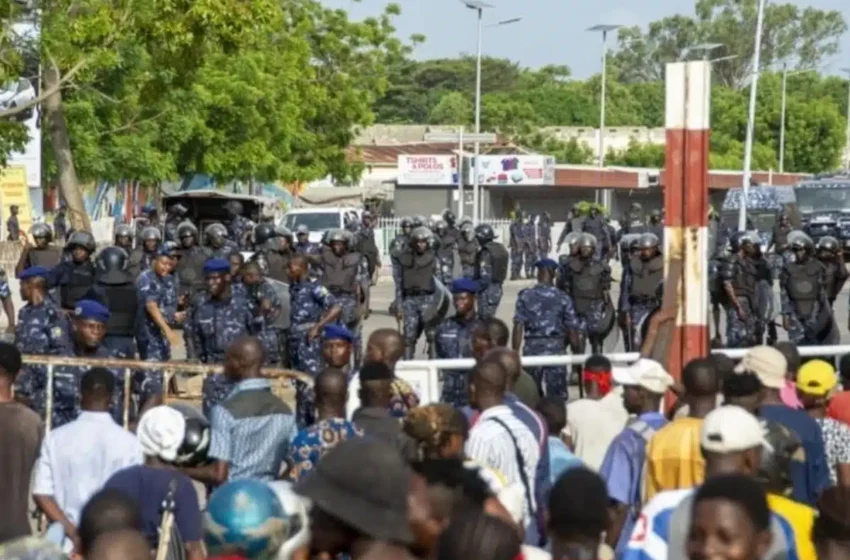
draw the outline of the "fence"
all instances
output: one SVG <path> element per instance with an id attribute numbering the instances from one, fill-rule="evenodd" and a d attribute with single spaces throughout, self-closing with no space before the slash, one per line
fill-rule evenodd
<path id="1" fill-rule="evenodd" d="M 380 217 L 375 228 L 377 242 L 382 255 L 382 261 L 386 261 L 385 256 L 389 254 L 390 245 L 401 231 L 400 225 L 402 218 L 394 218 Z M 486 223 L 492 226 L 497 236 L 497 239 L 506 244 L 509 234 L 510 220 L 502 219 L 497 220 L 486 220 L 480 223 Z M 434 219 L 441 219 L 438 215 Z"/>
<path id="2" fill-rule="evenodd" d="M 163 371 L 163 402 L 169 402 L 169 391 L 173 379 L 179 374 L 195 377 L 200 376 L 203 380 L 208 374 L 223 373 L 223 364 L 197 364 L 178 362 L 148 362 L 136 360 L 110 359 L 96 358 L 97 359 L 36 355 L 23 355 L 23 363 L 27 366 L 40 365 L 46 367 L 46 387 L 45 428 L 49 433 L 52 423 L 53 393 L 56 367 L 73 366 L 89 368 L 100 367 L 116 370 L 124 370 L 123 383 L 122 422 L 125 428 L 129 427 L 131 403 L 132 375 L 134 371 L 155 369 Z M 312 386 L 314 379 L 303 373 L 285 369 L 265 368 L 261 371 L 266 378 L 276 379 L 300 380 Z M 200 395 L 190 394 L 184 396 L 172 395 L 177 399 L 191 399 Z"/>

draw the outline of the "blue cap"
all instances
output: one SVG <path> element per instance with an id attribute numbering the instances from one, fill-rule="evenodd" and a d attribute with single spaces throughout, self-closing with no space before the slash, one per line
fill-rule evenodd
<path id="1" fill-rule="evenodd" d="M 23 280 L 31 278 L 40 277 L 45 277 L 49 274 L 49 269 L 45 267 L 41 266 L 33 266 L 25 269 L 17 275 L 17 278 Z"/>
<path id="2" fill-rule="evenodd" d="M 536 267 L 541 268 L 557 269 L 559 267 L 558 263 L 554 260 L 549 258 L 545 258 L 538 260 L 535 264 Z"/>
<path id="3" fill-rule="evenodd" d="M 221 273 L 230 273 L 231 269 L 230 263 L 228 260 L 219 258 L 211 258 L 206 261 L 203 267 L 204 274 Z"/>
<path id="4" fill-rule="evenodd" d="M 175 251 L 173 247 L 168 245 L 167 243 L 163 243 L 158 246 L 155 252 L 155 256 L 158 257 L 163 256 L 170 257 L 174 255 Z"/>
<path id="5" fill-rule="evenodd" d="M 477 293 L 479 290 L 479 284 L 474 280 L 467 278 L 460 278 L 454 280 L 451 285 L 450 290 L 452 294 L 467 293 Z"/>
<path id="6" fill-rule="evenodd" d="M 343 340 L 350 343 L 353 343 L 353 335 L 348 329 L 340 325 L 333 324 L 325 326 L 323 333 L 323 340 Z"/>
<path id="7" fill-rule="evenodd" d="M 74 318 L 93 320 L 103 323 L 107 323 L 110 317 L 110 313 L 107 307 L 97 301 L 84 299 L 77 302 L 74 312 Z"/>
<path id="8" fill-rule="evenodd" d="M 156 211 L 156 207 L 153 203 L 149 203 L 144 205 L 143 205 L 141 209 L 142 213 L 149 213 L 154 212 Z"/>

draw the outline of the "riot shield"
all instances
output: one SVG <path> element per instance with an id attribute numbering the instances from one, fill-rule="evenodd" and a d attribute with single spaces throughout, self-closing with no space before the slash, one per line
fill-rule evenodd
<path id="1" fill-rule="evenodd" d="M 290 297 L 289 284 L 270 278 L 265 279 L 270 283 L 279 299 L 281 302 L 281 313 L 275 321 L 272 326 L 281 330 L 290 328 Z"/>
<path id="2" fill-rule="evenodd" d="M 777 308 L 772 284 L 765 280 L 759 280 L 756 285 L 755 310 L 758 316 L 766 323 L 772 322 L 775 318 Z"/>
<path id="3" fill-rule="evenodd" d="M 450 292 L 442 282 L 436 277 L 433 278 L 435 290 L 430 305 L 423 313 L 423 318 L 426 328 L 436 327 L 447 315 L 452 303 L 452 297 Z"/>

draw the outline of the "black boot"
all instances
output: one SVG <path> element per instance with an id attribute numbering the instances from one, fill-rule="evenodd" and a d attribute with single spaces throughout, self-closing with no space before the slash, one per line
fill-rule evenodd
<path id="1" fill-rule="evenodd" d="M 405 343 L 404 350 L 404 360 L 412 360 L 415 355 L 415 343 Z"/>

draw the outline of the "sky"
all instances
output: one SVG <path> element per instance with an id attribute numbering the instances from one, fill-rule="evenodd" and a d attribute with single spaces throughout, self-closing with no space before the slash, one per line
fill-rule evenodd
<path id="1" fill-rule="evenodd" d="M 485 12 L 485 24 L 521 16 L 522 21 L 509 25 L 485 29 L 483 36 L 483 52 L 487 55 L 512 59 L 524 66 L 534 68 L 550 64 L 567 64 L 577 78 L 585 78 L 599 71 L 601 63 L 601 37 L 584 30 L 599 23 L 646 26 L 650 22 L 676 13 L 693 14 L 693 1 L 686 0 L 485 0 L 494 7 Z M 464 7 L 459 0 L 392 0 L 401 5 L 402 13 L 395 22 L 400 37 L 407 38 L 416 33 L 426 35 L 427 41 L 416 49 L 414 56 L 419 59 L 451 57 L 476 51 L 476 13 Z M 327 7 L 347 9 L 354 20 L 380 13 L 389 0 L 321 0 Z M 850 25 L 850 0 L 789 0 L 799 6 L 841 11 Z M 825 73 L 838 73 L 838 69 L 850 66 L 850 31 L 841 40 L 841 53 L 826 62 Z"/>

